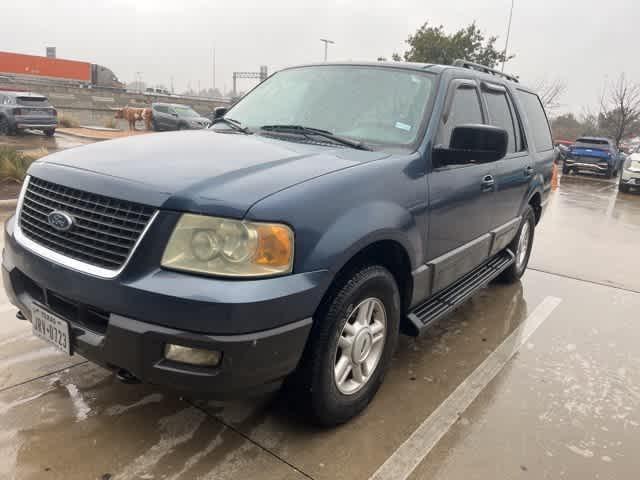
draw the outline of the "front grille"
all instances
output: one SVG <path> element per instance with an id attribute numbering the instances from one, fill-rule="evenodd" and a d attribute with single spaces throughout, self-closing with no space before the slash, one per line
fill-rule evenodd
<path id="1" fill-rule="evenodd" d="M 66 256 L 104 269 L 117 270 L 123 266 L 136 243 L 155 212 L 151 207 L 70 188 L 33 177 L 31 177 L 24 196 L 20 216 L 20 227 L 26 237 L 41 245 Z M 73 224 L 68 231 L 60 231 L 49 224 L 48 215 L 55 210 L 65 212 L 73 218 Z"/>

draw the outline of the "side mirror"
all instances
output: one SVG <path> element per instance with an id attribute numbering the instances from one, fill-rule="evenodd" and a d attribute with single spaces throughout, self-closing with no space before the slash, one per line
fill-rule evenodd
<path id="1" fill-rule="evenodd" d="M 449 148 L 434 148 L 434 161 L 439 165 L 458 165 L 493 162 L 502 159 L 506 154 L 508 142 L 508 132 L 501 128 L 489 125 L 475 124 L 456 126 L 452 133 Z"/>
<path id="2" fill-rule="evenodd" d="M 214 108 L 214 119 L 220 118 L 224 116 L 227 113 L 228 109 L 227 107 L 218 107 Z"/>

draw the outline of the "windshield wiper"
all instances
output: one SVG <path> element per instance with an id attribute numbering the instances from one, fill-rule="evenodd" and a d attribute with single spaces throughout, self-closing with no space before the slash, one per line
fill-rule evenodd
<path id="1" fill-rule="evenodd" d="M 249 134 L 253 133 L 246 127 L 243 127 L 240 122 L 234 119 L 227 117 L 220 117 L 212 121 L 212 126 L 218 123 L 223 123 L 228 126 L 233 130 L 241 132 L 245 134 Z"/>
<path id="2" fill-rule="evenodd" d="M 358 141 L 354 141 L 346 138 L 335 135 L 329 131 L 321 129 L 299 125 L 263 125 L 259 130 L 288 133 L 296 133 L 308 136 L 313 135 L 325 138 L 334 142 L 340 144 L 356 149 L 369 151 L 371 149 L 363 143 Z"/>

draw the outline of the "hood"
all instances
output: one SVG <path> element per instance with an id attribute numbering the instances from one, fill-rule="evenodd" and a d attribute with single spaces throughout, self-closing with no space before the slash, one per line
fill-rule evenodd
<path id="1" fill-rule="evenodd" d="M 264 197 L 297 184 L 328 173 L 386 157 L 387 153 L 295 143 L 256 135 L 221 133 L 210 130 L 196 130 L 142 135 L 98 143 L 54 153 L 33 164 L 29 174 L 70 187 L 161 208 L 241 218 L 251 206 Z"/>

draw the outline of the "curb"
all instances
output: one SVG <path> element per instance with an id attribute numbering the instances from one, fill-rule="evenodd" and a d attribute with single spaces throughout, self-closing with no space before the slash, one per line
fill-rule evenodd
<path id="1" fill-rule="evenodd" d="M 0 208 L 15 208 L 17 205 L 18 200 L 17 198 L 13 198 L 13 199 L 0 200 Z"/>
<path id="2" fill-rule="evenodd" d="M 81 139 L 98 141 L 109 140 L 104 138 L 92 137 L 88 135 L 73 133 L 63 130 L 57 129 L 57 133 L 63 135 Z"/>

